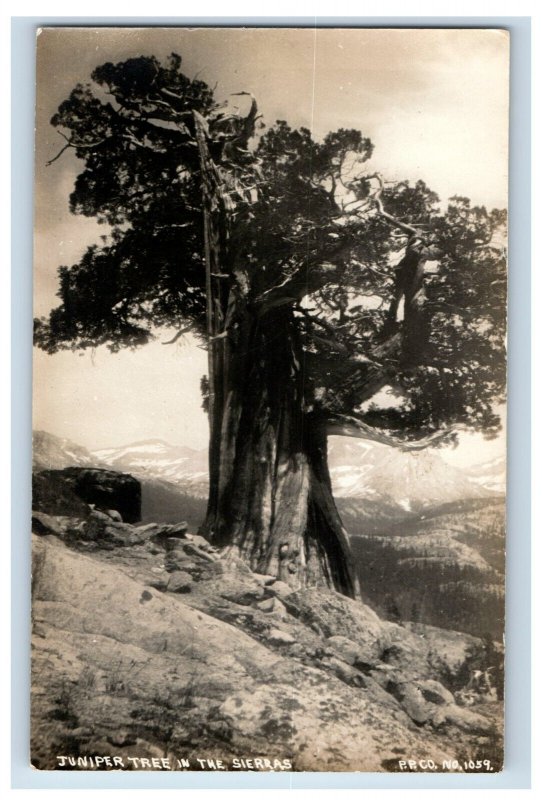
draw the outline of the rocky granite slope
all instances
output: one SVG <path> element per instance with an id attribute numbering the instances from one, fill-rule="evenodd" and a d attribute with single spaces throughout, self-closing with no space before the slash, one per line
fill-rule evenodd
<path id="1" fill-rule="evenodd" d="M 128 525 L 94 509 L 86 518 L 52 516 L 36 511 L 33 518 L 32 763 L 39 769 L 80 768 L 208 769 L 220 759 L 225 769 L 288 769 L 314 771 L 392 771 L 411 768 L 443 771 L 454 758 L 458 769 L 501 769 L 501 706 L 490 689 L 472 681 L 473 666 L 480 663 L 485 645 L 472 636 L 422 625 L 401 625 L 382 620 L 368 607 L 331 591 L 308 589 L 294 592 L 272 577 L 253 573 L 239 560 L 224 561 L 204 539 L 188 532 L 185 525 Z M 410 759 L 416 766 L 401 766 Z"/>

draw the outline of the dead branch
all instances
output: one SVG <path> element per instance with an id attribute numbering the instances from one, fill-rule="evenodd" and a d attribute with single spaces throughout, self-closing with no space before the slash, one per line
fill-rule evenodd
<path id="1" fill-rule="evenodd" d="M 381 197 L 384 187 L 383 179 L 379 173 L 374 173 L 363 177 L 366 180 L 370 180 L 375 179 L 378 183 L 378 188 L 374 195 L 371 198 L 376 206 L 380 216 L 392 224 L 410 235 L 419 235 L 419 230 L 416 228 L 395 218 L 384 209 Z"/>
<path id="2" fill-rule="evenodd" d="M 178 331 L 173 338 L 167 341 L 163 342 L 162 341 L 162 345 L 169 345 L 175 343 L 180 337 L 186 333 L 191 331 L 193 328 L 193 326 L 186 326 Z"/>
<path id="3" fill-rule="evenodd" d="M 415 442 L 405 442 L 392 435 L 384 434 L 356 417 L 343 415 L 334 415 L 328 420 L 327 429 L 328 435 L 336 435 L 368 439 L 376 442 L 394 447 L 406 452 L 411 451 L 419 451 L 443 441 L 452 433 L 458 430 L 463 426 L 458 426 L 435 432 Z"/>
<path id="4" fill-rule="evenodd" d="M 97 146 L 103 143 L 107 139 L 103 138 L 95 142 L 87 143 L 81 143 L 75 142 L 60 131 L 56 131 L 60 136 L 66 140 L 67 144 L 59 151 L 55 157 L 46 162 L 46 166 L 49 166 L 60 158 L 63 153 L 68 149 L 71 148 L 75 149 L 90 148 Z"/>

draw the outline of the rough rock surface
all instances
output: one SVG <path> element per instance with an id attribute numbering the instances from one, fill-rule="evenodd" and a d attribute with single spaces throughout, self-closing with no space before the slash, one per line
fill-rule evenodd
<path id="1" fill-rule="evenodd" d="M 169 580 L 167 584 L 167 591 L 178 593 L 186 593 L 190 591 L 193 581 L 193 579 L 190 574 L 181 570 L 179 570 L 170 574 Z"/>
<path id="2" fill-rule="evenodd" d="M 141 519 L 141 483 L 130 475 L 103 469 L 72 466 L 61 470 L 48 470 L 38 473 L 34 478 L 33 490 L 34 498 L 33 506 L 42 511 L 59 514 L 77 514 L 80 510 L 80 503 L 94 506 L 103 511 L 117 511 L 124 522 L 135 523 Z"/>
<path id="3" fill-rule="evenodd" d="M 62 515 L 76 517 L 85 517 L 89 515 L 90 508 L 74 491 L 72 486 L 66 482 L 61 471 L 47 471 L 35 472 L 32 476 L 32 501 L 33 509 L 37 512 L 42 512 L 52 515 Z"/>
<path id="4" fill-rule="evenodd" d="M 416 631 L 381 620 L 370 608 L 328 590 L 271 591 L 275 582 L 266 576 L 254 575 L 242 561 L 223 561 L 206 542 L 183 531 L 171 550 L 171 536 L 156 536 L 162 526 L 132 526 L 99 517 L 83 521 L 35 514 L 33 546 L 32 764 L 41 769 L 58 769 L 57 755 L 82 757 L 95 754 L 126 757 L 188 759 L 191 769 L 198 769 L 197 758 L 222 758 L 229 769 L 234 758 L 290 759 L 294 771 L 394 771 L 402 758 L 433 759 L 437 765 L 450 758 L 491 758 L 494 769 L 499 769 L 498 702 L 462 709 L 442 677 L 463 670 L 467 649 L 452 632 L 416 625 Z M 450 641 L 455 642 L 454 658 L 440 674 L 434 651 L 444 651 Z M 100 534 L 91 538 L 93 524 Z"/>

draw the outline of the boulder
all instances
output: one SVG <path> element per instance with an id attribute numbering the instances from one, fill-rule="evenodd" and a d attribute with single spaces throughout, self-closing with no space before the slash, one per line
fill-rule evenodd
<path id="1" fill-rule="evenodd" d="M 37 511 L 57 516 L 67 516 L 85 518 L 90 514 L 90 507 L 75 492 L 72 485 L 63 477 L 63 471 L 54 471 L 48 470 L 34 473 L 32 477 L 32 508 Z"/>
<path id="2" fill-rule="evenodd" d="M 158 591 L 163 592 L 167 591 L 169 582 L 169 576 L 158 576 L 155 578 L 151 578 L 147 585 L 157 590 Z"/>
<path id="3" fill-rule="evenodd" d="M 263 588 L 255 582 L 251 583 L 243 579 L 243 576 L 236 576 L 235 574 L 227 577 L 224 588 L 220 593 L 221 597 L 238 605 L 249 606 L 263 598 Z"/>
<path id="4" fill-rule="evenodd" d="M 180 570 L 171 573 L 167 585 L 167 591 L 175 593 L 187 593 L 191 591 L 193 580 L 191 576 L 186 572 Z"/>
<path id="5" fill-rule="evenodd" d="M 253 577 L 264 586 L 268 586 L 276 582 L 277 580 L 276 576 L 271 575 L 253 572 Z"/>
<path id="6" fill-rule="evenodd" d="M 136 531 L 142 534 L 144 534 L 149 538 L 156 533 L 159 527 L 158 523 L 149 523 L 145 524 L 139 524 L 134 526 Z"/>
<path id="7" fill-rule="evenodd" d="M 290 595 L 294 592 L 293 588 L 286 583 L 280 580 L 276 580 L 270 584 L 265 585 L 265 590 L 268 594 L 277 596 L 281 599 Z"/>
<path id="8" fill-rule="evenodd" d="M 257 607 L 265 613 L 273 612 L 274 603 L 276 598 L 271 597 L 263 600 L 257 604 Z"/>
<path id="9" fill-rule="evenodd" d="M 295 639 L 292 635 L 285 631 L 278 628 L 273 628 L 268 631 L 266 639 L 274 644 L 283 644 L 287 645 L 295 643 Z"/>
<path id="10" fill-rule="evenodd" d="M 271 613 L 276 615 L 280 618 L 284 618 L 287 616 L 288 612 L 283 603 L 276 597 L 270 597 L 263 600 L 257 604 L 258 608 L 265 613 Z"/>
<path id="11" fill-rule="evenodd" d="M 379 646 L 374 647 L 376 642 L 372 641 L 357 643 L 344 636 L 337 635 L 326 638 L 326 644 L 334 650 L 336 656 L 349 665 L 364 667 L 369 665 L 373 665 L 377 662 L 379 653 Z"/>
<path id="12" fill-rule="evenodd" d="M 148 545 L 149 548 L 153 548 L 155 552 L 161 552 L 161 548 L 153 541 L 153 533 L 152 526 L 130 526 L 131 537 L 131 541 L 135 543 Z"/>
<path id="13" fill-rule="evenodd" d="M 337 657 L 332 656 L 322 659 L 321 664 L 328 669 L 346 684 L 361 688 L 366 688 L 366 678 L 360 672 Z"/>
<path id="14" fill-rule="evenodd" d="M 39 535 L 52 535 L 61 536 L 65 535 L 67 528 L 66 520 L 63 521 L 62 517 L 54 517 L 43 512 L 34 511 L 32 514 L 32 531 Z"/>
<path id="15" fill-rule="evenodd" d="M 183 549 L 186 554 L 192 556 L 198 557 L 204 560 L 209 561 L 214 561 L 219 557 L 211 552 L 207 552 L 207 548 L 205 550 L 191 542 L 187 541 L 184 545 Z"/>
<path id="16" fill-rule="evenodd" d="M 184 521 L 174 524 L 154 524 L 154 529 L 153 536 L 157 542 L 164 543 L 170 540 L 182 540 L 186 538 L 188 529 L 188 524 Z"/>
<path id="17" fill-rule="evenodd" d="M 197 534 L 188 534 L 187 537 L 191 543 L 205 552 L 212 553 L 217 552 L 215 546 L 211 545 L 209 541 L 202 536 Z"/>
<path id="18" fill-rule="evenodd" d="M 447 726 L 452 726 L 466 732 L 472 733 L 487 734 L 492 732 L 493 728 L 492 722 L 481 715 L 468 709 L 454 705 L 448 705 L 442 707 L 437 710 L 433 718 L 432 723 L 434 727 L 439 728 Z"/>
<path id="19" fill-rule="evenodd" d="M 420 689 L 425 700 L 438 705 L 455 705 L 454 695 L 439 682 L 435 680 L 427 679 L 428 680 L 421 681 L 417 684 Z"/>
<path id="20" fill-rule="evenodd" d="M 187 569 L 187 567 L 194 565 L 194 560 L 185 554 L 184 551 L 178 551 L 176 550 L 167 552 L 164 561 L 165 568 L 168 572 L 172 573 L 180 569 Z"/>
<path id="21" fill-rule="evenodd" d="M 157 542 L 163 545 L 168 553 L 173 553 L 177 552 L 184 553 L 184 540 L 176 537 L 169 537 L 157 539 Z"/>
<path id="22" fill-rule="evenodd" d="M 424 724 L 431 721 L 436 711 L 435 707 L 429 702 L 425 700 L 419 687 L 412 684 L 403 684 L 391 693 L 400 700 L 401 705 L 411 719 L 418 724 Z"/>
<path id="23" fill-rule="evenodd" d="M 282 601 L 290 613 L 323 637 L 341 636 L 356 644 L 360 663 L 375 663 L 388 642 L 388 623 L 383 622 L 369 607 L 333 591 L 322 588 L 299 589 L 281 596 Z M 276 587 L 276 583 L 266 589 L 271 592 Z"/>
<path id="24" fill-rule="evenodd" d="M 400 702 L 402 707 L 413 721 L 418 724 L 433 723 L 438 725 L 443 724 L 448 717 L 442 714 L 442 708 L 450 708 L 454 706 L 454 696 L 436 680 L 426 680 L 415 682 L 400 681 L 396 683 L 392 680 L 387 683 L 386 689 Z M 435 719 L 441 720 L 436 724 Z"/>
<path id="25" fill-rule="evenodd" d="M 134 537 L 134 528 L 130 525 L 126 523 L 118 522 L 113 521 L 108 515 L 100 511 L 93 509 L 90 514 L 89 518 L 80 525 L 70 530 L 71 535 L 78 539 L 89 541 L 93 541 L 101 545 L 105 544 L 112 545 L 125 546 L 128 544 L 136 543 L 136 537 Z"/>
<path id="26" fill-rule="evenodd" d="M 62 470 L 52 470 L 41 472 L 36 477 L 36 493 L 39 498 L 40 510 L 47 510 L 44 505 L 68 504 L 69 508 L 65 513 L 74 516 L 87 516 L 89 511 L 87 506 L 92 504 L 98 509 L 118 512 L 123 520 L 130 523 L 138 522 L 141 517 L 141 483 L 130 475 L 104 469 L 80 467 L 69 467 Z M 47 500 L 42 499 L 44 493 L 48 495 Z M 73 500 L 73 496 L 79 499 L 78 504 Z"/>

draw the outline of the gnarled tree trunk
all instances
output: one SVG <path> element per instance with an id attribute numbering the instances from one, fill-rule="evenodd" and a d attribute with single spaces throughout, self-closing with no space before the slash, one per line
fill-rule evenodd
<path id="1" fill-rule="evenodd" d="M 294 587 L 326 585 L 352 597 L 356 594 L 349 543 L 333 499 L 327 461 L 327 439 L 323 423 L 304 409 L 304 383 L 303 356 L 291 307 L 272 310 L 262 318 L 241 308 L 226 338 L 211 343 L 214 381 L 213 416 L 211 427 L 210 462 L 211 487 L 204 532 L 215 544 L 243 557 L 254 570 L 275 575 Z"/>
<path id="2" fill-rule="evenodd" d="M 328 468 L 326 431 L 321 421 L 305 408 L 303 356 L 290 296 L 273 301 L 257 277 L 244 271 L 239 251 L 234 257 L 232 243 L 228 241 L 227 216 L 219 173 L 209 154 L 204 122 L 196 113 L 195 120 L 200 157 L 205 228 L 205 246 L 208 344 L 209 348 L 210 492 L 206 519 L 201 532 L 228 553 L 241 555 L 254 570 L 271 574 L 296 587 L 326 585 L 352 597 L 356 594 L 348 539 L 333 500 Z M 267 296 L 265 307 L 254 299 L 262 290 Z M 287 289 L 295 297 L 295 285 Z"/>

